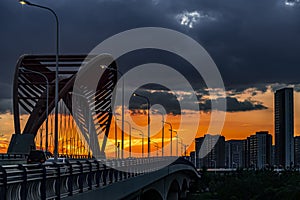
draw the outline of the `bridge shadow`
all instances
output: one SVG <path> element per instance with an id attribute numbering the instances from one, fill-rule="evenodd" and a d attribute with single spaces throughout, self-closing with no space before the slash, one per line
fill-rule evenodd
<path id="1" fill-rule="evenodd" d="M 158 191 L 154 189 L 149 189 L 151 190 L 148 190 L 142 194 L 140 199 L 143 200 L 163 200 L 162 196 L 161 195 Z"/>

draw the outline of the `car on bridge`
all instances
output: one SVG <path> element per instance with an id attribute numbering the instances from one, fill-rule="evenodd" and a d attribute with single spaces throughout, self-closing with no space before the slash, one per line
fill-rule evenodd
<path id="1" fill-rule="evenodd" d="M 47 160 L 47 156 L 45 152 L 41 150 L 31 150 L 28 156 L 27 160 L 27 164 L 38 164 L 43 163 Z"/>
<path id="2" fill-rule="evenodd" d="M 55 163 L 63 163 L 63 164 L 67 163 L 68 159 L 66 158 L 57 158 L 57 162 Z M 52 157 L 48 159 L 47 159 L 45 163 L 46 164 L 50 164 L 54 163 L 54 158 Z"/>

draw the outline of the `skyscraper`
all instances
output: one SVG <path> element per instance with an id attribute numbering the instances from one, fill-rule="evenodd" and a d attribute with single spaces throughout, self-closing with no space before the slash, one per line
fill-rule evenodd
<path id="1" fill-rule="evenodd" d="M 225 167 L 228 168 L 235 168 L 244 167 L 243 164 L 244 157 L 243 156 L 243 148 L 244 140 L 230 140 L 225 142 Z"/>
<path id="2" fill-rule="evenodd" d="M 271 166 L 272 161 L 271 163 L 272 145 L 272 135 L 269 134 L 268 131 L 259 131 L 261 132 L 256 132 L 256 134 L 248 137 L 244 144 L 245 160 L 244 165 L 245 163 L 245 167 L 250 168 L 256 168 L 260 169 Z"/>
<path id="3" fill-rule="evenodd" d="M 289 167 L 294 164 L 294 111 L 293 92 L 293 88 L 283 88 L 275 92 L 275 100 L 274 104 L 275 108 L 275 154 L 276 164 L 285 167 Z"/>
<path id="4" fill-rule="evenodd" d="M 195 150 L 197 154 L 196 155 L 196 159 L 197 167 L 200 168 L 206 166 L 204 167 L 212 168 L 216 167 L 217 168 L 224 168 L 225 166 L 225 138 L 224 136 L 207 134 L 203 137 L 197 138 L 195 138 L 196 148 Z M 202 157 L 201 152 L 202 149 L 202 152 L 206 152 L 204 156 L 205 157 Z M 206 143 L 204 143 L 205 138 L 206 139 Z"/>

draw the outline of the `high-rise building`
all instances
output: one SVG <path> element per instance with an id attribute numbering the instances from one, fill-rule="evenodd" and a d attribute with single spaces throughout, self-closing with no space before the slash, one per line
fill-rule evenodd
<path id="1" fill-rule="evenodd" d="M 293 88 L 283 88 L 275 92 L 275 100 L 274 104 L 275 108 L 275 163 L 278 165 L 286 168 L 292 166 L 294 163 L 294 111 L 293 92 Z"/>
<path id="2" fill-rule="evenodd" d="M 272 162 L 272 136 L 267 132 L 269 131 L 259 131 L 261 132 L 256 132 L 256 134 L 249 137 L 247 139 L 244 143 L 244 148 L 243 146 L 244 154 L 244 158 L 245 156 L 244 163 L 245 167 L 250 168 L 256 168 L 260 169 L 262 168 L 271 166 Z"/>
<path id="3" fill-rule="evenodd" d="M 243 159 L 244 161 L 243 154 L 243 146 L 244 140 L 230 140 L 225 142 L 225 167 L 228 168 L 236 168 L 243 167 Z"/>
<path id="4" fill-rule="evenodd" d="M 213 167 L 220 168 L 224 168 L 225 166 L 225 138 L 224 136 L 207 134 L 203 137 L 197 138 L 195 140 L 196 145 L 195 146 L 197 168 L 207 167 L 208 168 L 215 168 Z"/>
<path id="5" fill-rule="evenodd" d="M 294 146 L 295 150 L 294 148 L 295 152 L 294 150 L 295 160 L 294 160 L 295 162 L 295 167 L 299 168 L 300 166 L 300 136 L 296 136 L 294 139 Z"/>
<path id="6" fill-rule="evenodd" d="M 244 140 L 243 145 L 243 167 L 248 168 L 250 167 L 250 137 L 246 137 L 248 138 Z"/>

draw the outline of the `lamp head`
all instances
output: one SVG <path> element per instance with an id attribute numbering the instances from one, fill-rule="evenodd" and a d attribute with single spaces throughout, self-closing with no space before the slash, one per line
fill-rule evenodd
<path id="1" fill-rule="evenodd" d="M 100 65 L 101 70 L 102 69 L 106 69 L 107 67 L 104 65 Z"/>
<path id="2" fill-rule="evenodd" d="M 134 92 L 133 96 L 137 96 L 136 92 L 135 94 Z"/>
<path id="3" fill-rule="evenodd" d="M 19 3 L 23 5 L 32 5 L 29 1 L 23 0 L 19 0 Z"/>

